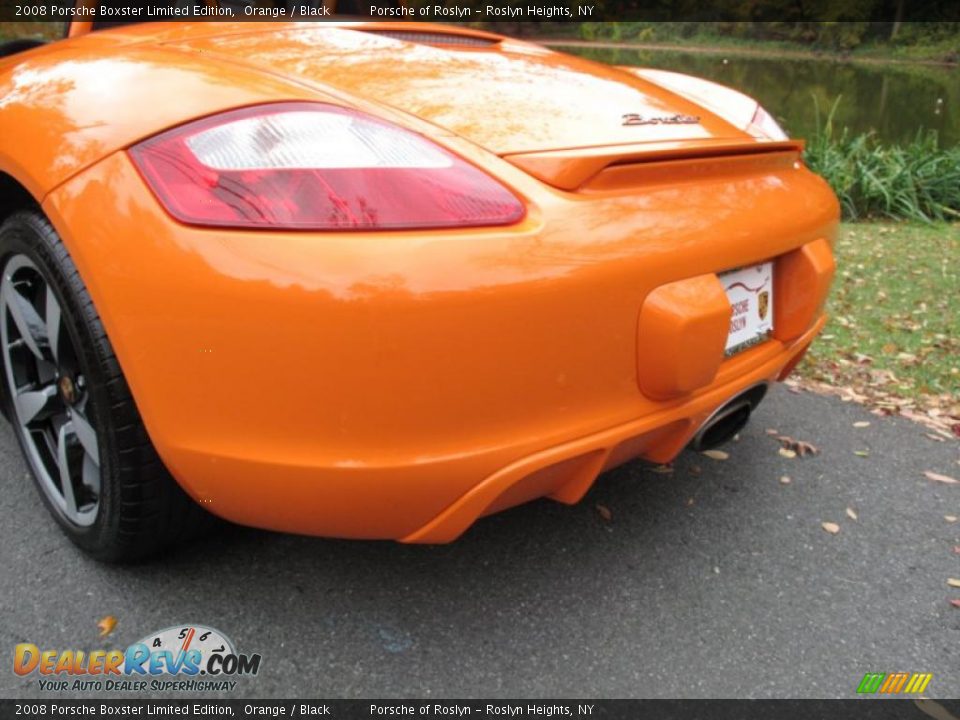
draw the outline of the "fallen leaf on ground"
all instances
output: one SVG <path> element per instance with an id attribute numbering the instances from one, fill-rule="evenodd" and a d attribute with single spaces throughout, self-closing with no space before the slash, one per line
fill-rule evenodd
<path id="1" fill-rule="evenodd" d="M 610 522 L 612 519 L 612 513 L 609 508 L 604 505 L 598 503 L 596 505 L 596 509 L 598 513 L 604 521 Z"/>
<path id="2" fill-rule="evenodd" d="M 831 534 L 836 534 L 840 532 L 840 527 L 838 524 L 830 522 L 823 522 L 822 527 L 825 531 Z"/>
<path id="3" fill-rule="evenodd" d="M 788 476 L 781 476 L 779 480 L 781 484 L 790 484 L 792 479 Z"/>
<path id="4" fill-rule="evenodd" d="M 957 516 L 951 515 L 945 515 L 944 518 L 948 523 L 953 523 L 957 522 L 958 518 Z"/>
<path id="5" fill-rule="evenodd" d="M 960 608 L 960 599 L 951 599 L 949 603 L 955 607 Z"/>
<path id="6" fill-rule="evenodd" d="M 948 476 L 928 471 L 924 471 L 924 474 L 929 480 L 939 482 L 946 484 L 960 484 L 960 481 Z"/>
<path id="7" fill-rule="evenodd" d="M 784 435 L 780 435 L 776 437 L 780 441 L 783 448 L 790 450 L 802 457 L 808 454 L 819 454 L 818 448 L 810 443 L 792 438 L 792 437 Z"/>
<path id="8" fill-rule="evenodd" d="M 812 444 L 804 441 L 795 441 L 792 446 L 792 448 L 798 455 L 802 457 L 808 454 L 812 454 L 814 455 L 819 454 L 819 449 Z"/>
<path id="9" fill-rule="evenodd" d="M 868 406 L 873 414 L 880 416 L 900 415 L 923 425 L 948 439 L 960 438 L 960 411 L 956 408 L 954 396 L 947 394 L 925 394 L 913 399 L 898 396 L 902 390 L 897 388 L 901 380 L 888 371 L 872 371 L 868 364 L 859 363 L 838 363 L 824 375 L 825 368 L 821 367 L 815 373 L 815 377 L 799 377 L 795 379 L 796 386 L 810 392 L 838 397 L 845 402 L 851 401 Z M 889 392 L 890 388 L 895 388 L 893 393 Z"/>
<path id="10" fill-rule="evenodd" d="M 117 619 L 112 614 L 104 617 L 97 622 L 97 626 L 100 631 L 100 636 L 102 637 L 110 634 L 114 629 L 117 623 Z"/>
<path id="11" fill-rule="evenodd" d="M 947 579 L 947 584 L 952 587 L 959 588 L 960 588 L 960 579 L 952 578 Z"/>
<path id="12" fill-rule="evenodd" d="M 729 458 L 729 454 L 723 451 L 713 449 L 715 450 L 707 450 L 703 452 L 703 454 L 715 460 L 725 460 Z"/>
<path id="13" fill-rule="evenodd" d="M 869 457 L 869 452 L 865 450 L 857 450 L 859 451 L 854 451 L 854 454 L 860 457 Z"/>
<path id="14" fill-rule="evenodd" d="M 846 508 L 846 515 L 853 520 L 856 521 L 858 520 L 858 516 L 856 512 L 851 508 L 847 507 L 849 508 Z"/>
<path id="15" fill-rule="evenodd" d="M 868 421 L 858 421 L 853 423 L 853 427 L 858 428 L 864 428 L 869 427 L 871 423 Z"/>
<path id="16" fill-rule="evenodd" d="M 779 450 L 779 454 L 784 457 L 789 458 L 794 458 L 798 455 L 795 451 L 782 447 Z"/>

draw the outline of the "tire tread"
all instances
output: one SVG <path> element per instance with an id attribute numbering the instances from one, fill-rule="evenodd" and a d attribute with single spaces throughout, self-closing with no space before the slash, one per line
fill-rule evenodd
<path id="1" fill-rule="evenodd" d="M 54 280 L 71 316 L 83 326 L 76 331 L 82 345 L 76 349 L 97 367 L 96 381 L 101 385 L 106 413 L 99 413 L 109 425 L 110 438 L 107 444 L 111 456 L 102 483 L 110 485 L 114 500 L 109 517 L 105 518 L 99 532 L 79 533 L 61 518 L 57 518 L 68 536 L 92 555 L 101 560 L 119 562 L 144 559 L 174 545 L 188 542 L 214 526 L 217 520 L 188 496 L 167 470 L 150 439 L 112 346 L 91 298 L 69 253 L 48 219 L 36 210 L 26 210 L 11 214 L 0 227 L 0 253 L 9 254 L 8 238 L 28 243 L 47 265 L 55 270 Z M 5 390 L 4 403 L 9 403 Z"/>

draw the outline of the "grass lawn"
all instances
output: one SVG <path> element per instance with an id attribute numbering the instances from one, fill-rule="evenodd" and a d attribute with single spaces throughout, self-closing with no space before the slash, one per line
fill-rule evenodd
<path id="1" fill-rule="evenodd" d="M 836 248 L 838 269 L 828 308 L 830 322 L 796 373 L 802 379 L 850 388 L 868 402 L 896 413 L 905 409 L 939 416 L 951 426 L 950 416 L 960 418 L 960 225 L 898 223 L 844 223 Z"/>

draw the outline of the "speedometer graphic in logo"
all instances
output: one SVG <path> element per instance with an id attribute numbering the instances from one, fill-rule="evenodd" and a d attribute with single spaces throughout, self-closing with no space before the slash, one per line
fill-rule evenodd
<path id="1" fill-rule="evenodd" d="M 201 674 L 207 674 L 203 670 L 214 656 L 221 658 L 237 656 L 233 642 L 219 630 L 199 624 L 185 624 L 169 627 L 146 636 L 133 647 L 144 648 L 147 652 L 134 656 L 133 663 L 153 675 L 161 668 L 161 672 L 194 674 L 199 670 Z"/>
<path id="2" fill-rule="evenodd" d="M 199 650 L 204 656 L 210 653 L 235 654 L 235 649 L 231 640 L 218 630 L 201 625 L 190 625 L 186 626 L 173 626 L 147 636 L 139 641 L 152 650 L 170 650 L 184 652 L 191 650 Z"/>

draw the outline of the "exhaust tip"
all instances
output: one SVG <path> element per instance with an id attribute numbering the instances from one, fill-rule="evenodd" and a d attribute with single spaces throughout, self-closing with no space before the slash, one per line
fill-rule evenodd
<path id="1" fill-rule="evenodd" d="M 759 404 L 765 396 L 767 391 L 767 383 L 762 383 L 751 387 L 736 396 L 722 406 L 707 419 L 694 436 L 690 444 L 691 448 L 697 451 L 708 450 L 729 442 L 741 430 L 745 427 L 753 411 Z"/>

